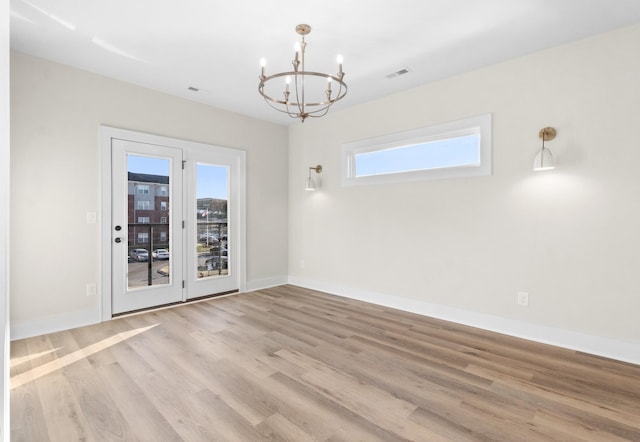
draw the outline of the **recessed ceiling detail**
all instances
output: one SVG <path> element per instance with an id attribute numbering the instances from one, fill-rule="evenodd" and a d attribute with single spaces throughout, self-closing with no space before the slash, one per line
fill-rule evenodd
<path id="1" fill-rule="evenodd" d="M 403 75 L 407 74 L 411 71 L 407 68 L 402 68 L 404 69 L 401 69 L 386 75 L 386 78 L 390 79 L 393 78 Z"/>

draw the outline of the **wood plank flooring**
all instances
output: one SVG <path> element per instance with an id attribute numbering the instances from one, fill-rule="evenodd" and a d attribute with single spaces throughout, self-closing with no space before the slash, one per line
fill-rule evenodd
<path id="1" fill-rule="evenodd" d="M 640 441 L 640 367 L 428 318 L 292 286 L 283 286 L 120 318 L 97 325 L 13 342 L 11 350 L 11 440 L 16 441 L 371 441 Z"/>

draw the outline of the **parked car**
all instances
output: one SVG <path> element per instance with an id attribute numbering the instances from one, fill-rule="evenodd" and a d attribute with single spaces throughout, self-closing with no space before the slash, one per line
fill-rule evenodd
<path id="1" fill-rule="evenodd" d="M 148 261 L 149 259 L 149 254 L 147 250 L 145 249 L 132 249 L 130 252 L 130 257 L 134 259 L 136 261 L 142 262 L 143 261 Z"/>
<path id="2" fill-rule="evenodd" d="M 223 256 L 221 257 L 215 256 L 210 259 L 206 260 L 205 263 L 207 267 L 207 270 L 211 270 L 228 269 L 228 256 Z"/>
<path id="3" fill-rule="evenodd" d="M 199 242 L 217 242 L 218 240 L 218 238 L 216 234 L 210 233 L 203 233 L 199 235 Z"/>
<path id="4" fill-rule="evenodd" d="M 209 249 L 210 251 L 210 255 L 215 256 L 221 255 L 222 256 L 227 256 L 228 254 L 228 250 L 225 246 L 215 245 Z"/>
<path id="5" fill-rule="evenodd" d="M 170 258 L 170 254 L 168 250 L 166 249 L 157 249 L 153 251 L 152 256 L 154 259 L 159 260 L 167 260 Z"/>

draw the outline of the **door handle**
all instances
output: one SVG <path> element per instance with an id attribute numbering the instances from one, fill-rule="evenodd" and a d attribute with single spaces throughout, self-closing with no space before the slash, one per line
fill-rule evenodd
<path id="1" fill-rule="evenodd" d="M 122 238 L 118 237 L 117 237 L 114 239 L 115 243 L 120 243 L 122 242 Z"/>

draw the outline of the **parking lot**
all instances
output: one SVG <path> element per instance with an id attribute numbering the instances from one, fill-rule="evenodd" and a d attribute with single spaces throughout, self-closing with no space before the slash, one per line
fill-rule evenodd
<path id="1" fill-rule="evenodd" d="M 128 262 L 128 287 L 131 288 L 143 287 L 148 285 L 148 262 L 135 262 Z M 159 261 L 153 261 L 151 275 L 153 285 L 169 284 L 169 278 L 168 273 L 165 275 L 158 273 L 158 270 L 169 265 L 169 260 L 163 260 Z"/>
<path id="2" fill-rule="evenodd" d="M 148 261 L 139 262 L 135 261 L 128 262 L 128 286 L 130 289 L 148 286 Z M 228 274 L 226 262 L 226 257 L 224 257 L 223 264 L 223 268 L 221 271 L 211 268 L 211 262 L 207 263 L 213 256 L 209 253 L 198 253 L 198 262 L 197 277 L 201 278 Z M 169 284 L 169 260 L 152 260 L 151 279 L 153 285 Z"/>

